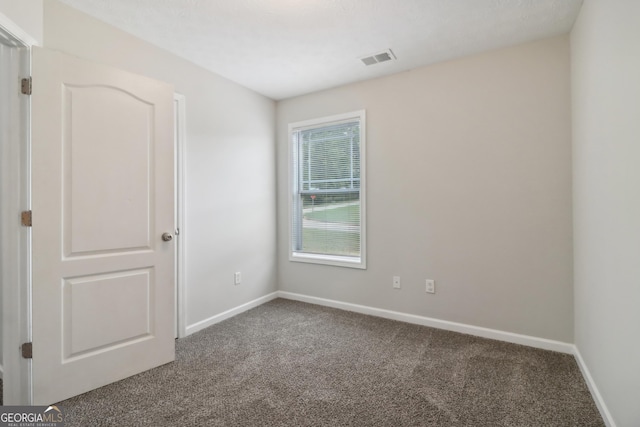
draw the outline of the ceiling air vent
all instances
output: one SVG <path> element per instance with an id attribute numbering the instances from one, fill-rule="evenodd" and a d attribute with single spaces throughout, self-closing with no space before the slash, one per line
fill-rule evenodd
<path id="1" fill-rule="evenodd" d="M 372 55 L 366 57 L 360 58 L 363 63 L 368 66 L 375 64 L 397 59 L 395 55 L 390 48 L 388 50 Z"/>

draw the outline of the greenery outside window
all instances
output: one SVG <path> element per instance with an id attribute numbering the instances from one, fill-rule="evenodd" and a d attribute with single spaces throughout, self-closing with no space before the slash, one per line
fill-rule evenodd
<path id="1" fill-rule="evenodd" d="M 365 249 L 365 114 L 363 110 L 351 113 L 289 124 L 291 162 L 290 167 L 291 196 L 290 211 L 290 260 L 360 268 L 366 268 Z"/>

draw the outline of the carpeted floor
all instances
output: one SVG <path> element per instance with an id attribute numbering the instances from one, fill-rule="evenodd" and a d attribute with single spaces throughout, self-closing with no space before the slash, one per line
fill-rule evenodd
<path id="1" fill-rule="evenodd" d="M 292 301 L 278 299 L 176 342 L 177 357 L 175 362 L 59 403 L 67 415 L 67 426 L 377 426 L 481 427 L 486 426 L 604 426 L 575 361 L 572 356 L 408 324 Z"/>

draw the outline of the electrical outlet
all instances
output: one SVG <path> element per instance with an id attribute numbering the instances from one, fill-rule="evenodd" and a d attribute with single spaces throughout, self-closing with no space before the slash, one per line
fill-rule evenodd
<path id="1" fill-rule="evenodd" d="M 401 287 L 401 283 L 400 278 L 399 276 L 393 276 L 393 288 L 398 289 L 402 288 Z"/>
<path id="2" fill-rule="evenodd" d="M 429 279 L 427 279 L 426 282 L 426 286 L 425 291 L 428 293 L 435 293 L 435 280 Z"/>
<path id="3" fill-rule="evenodd" d="M 234 275 L 234 283 L 235 285 L 239 285 L 241 282 L 241 272 L 235 272 Z"/>

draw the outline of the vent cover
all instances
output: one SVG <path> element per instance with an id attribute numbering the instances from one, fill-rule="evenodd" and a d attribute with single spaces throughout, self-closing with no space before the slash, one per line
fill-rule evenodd
<path id="1" fill-rule="evenodd" d="M 391 49 L 368 56 L 360 58 L 363 63 L 368 66 L 379 63 L 397 59 L 395 55 Z"/>

